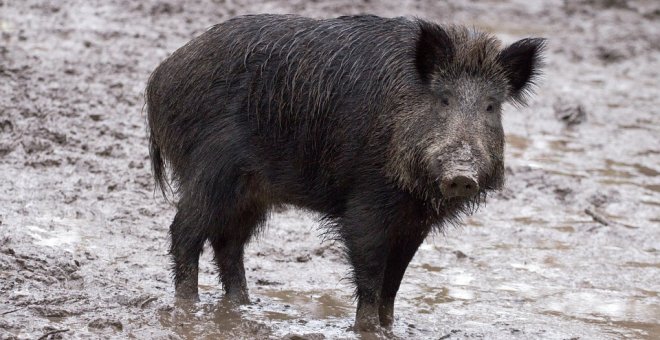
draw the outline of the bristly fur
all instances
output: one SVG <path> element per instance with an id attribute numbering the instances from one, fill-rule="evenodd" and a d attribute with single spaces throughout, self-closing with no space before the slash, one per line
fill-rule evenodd
<path id="1" fill-rule="evenodd" d="M 510 94 L 512 102 L 518 106 L 526 106 L 527 101 L 532 94 L 544 66 L 543 56 L 547 45 L 547 40 L 542 38 L 527 38 L 514 43 L 503 50 L 499 54 L 497 60 L 504 67 L 510 86 Z"/>
<path id="2" fill-rule="evenodd" d="M 456 55 L 455 45 L 456 41 L 448 34 L 446 29 L 441 26 L 418 19 L 417 21 L 419 25 L 420 31 L 416 44 L 415 64 L 422 80 L 427 83 L 431 80 L 431 76 L 439 69 L 443 69 L 450 65 L 456 57 L 461 57 Z"/>
<path id="3" fill-rule="evenodd" d="M 176 294 L 188 297 L 197 293 L 198 258 L 207 240 L 212 244 L 225 292 L 244 302 L 247 297 L 243 260 L 243 246 L 259 231 L 273 206 L 288 204 L 319 212 L 330 236 L 341 241 L 352 267 L 359 307 L 390 312 L 405 268 L 428 233 L 477 209 L 485 200 L 487 192 L 501 187 L 504 175 L 503 158 L 504 139 L 498 105 L 507 99 L 522 103 L 540 67 L 541 40 L 522 41 L 502 51 L 498 40 L 488 34 L 458 26 L 443 26 L 416 19 L 351 16 L 319 20 L 290 15 L 254 15 L 238 17 L 215 26 L 172 54 L 151 74 L 146 91 L 150 152 L 155 183 L 166 194 L 170 182 L 178 198 L 177 213 L 170 228 Z M 452 198 L 441 191 L 439 181 L 452 163 L 469 164 L 480 190 L 469 198 Z"/>
<path id="4" fill-rule="evenodd" d="M 438 60 L 432 74 L 436 79 L 454 79 L 463 76 L 479 77 L 485 79 L 498 79 L 502 76 L 504 71 L 497 58 L 501 46 L 501 42 L 490 34 L 462 26 L 451 25 L 445 26 L 437 26 L 438 29 L 444 32 L 453 45 L 452 51 L 453 55 L 449 58 L 449 62 L 445 62 Z M 422 29 L 425 25 L 421 24 Z"/>

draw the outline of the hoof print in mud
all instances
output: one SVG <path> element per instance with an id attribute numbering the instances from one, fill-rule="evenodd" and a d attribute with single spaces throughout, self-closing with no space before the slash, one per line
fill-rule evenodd
<path id="1" fill-rule="evenodd" d="M 120 321 L 116 320 L 109 319 L 103 318 L 99 318 L 90 322 L 88 325 L 89 328 L 98 329 L 110 329 L 119 332 L 123 331 L 123 325 Z"/>

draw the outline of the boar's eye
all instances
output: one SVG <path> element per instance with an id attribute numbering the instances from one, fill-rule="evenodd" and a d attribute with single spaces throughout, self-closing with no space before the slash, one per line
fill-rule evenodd
<path id="1" fill-rule="evenodd" d="M 494 111 L 494 106 L 491 104 L 489 104 L 486 108 L 486 112 L 490 112 L 489 113 Z"/>
<path id="2" fill-rule="evenodd" d="M 442 105 L 445 106 L 449 106 L 449 102 L 448 98 L 442 98 L 441 101 Z"/>

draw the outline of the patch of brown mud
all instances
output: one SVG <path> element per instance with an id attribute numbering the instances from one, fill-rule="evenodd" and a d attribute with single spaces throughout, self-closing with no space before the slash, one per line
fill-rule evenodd
<path id="1" fill-rule="evenodd" d="M 336 297 L 337 293 L 318 291 L 307 291 L 303 292 L 290 290 L 260 290 L 258 293 L 269 297 L 276 302 L 285 304 L 285 306 L 295 305 L 297 309 L 303 311 L 304 315 L 310 316 L 316 319 L 322 319 L 344 317 L 352 316 L 354 309 L 347 300 L 343 300 Z"/>

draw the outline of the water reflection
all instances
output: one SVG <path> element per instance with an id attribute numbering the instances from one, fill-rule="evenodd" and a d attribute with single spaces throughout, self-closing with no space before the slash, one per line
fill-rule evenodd
<path id="1" fill-rule="evenodd" d="M 172 306 L 161 309 L 159 319 L 162 326 L 173 331 L 182 338 L 191 339 L 195 338 L 226 339 L 264 337 L 272 333 L 270 327 L 264 323 L 248 319 L 243 316 L 244 312 L 241 308 L 221 297 L 216 304 L 205 301 L 198 303 L 194 303 L 178 301 Z"/>
<path id="2" fill-rule="evenodd" d="M 584 322 L 605 325 L 630 330 L 638 336 L 654 338 L 660 334 L 660 324 L 657 323 L 660 318 L 660 305 L 655 298 L 627 297 L 620 292 L 597 290 L 589 290 L 557 294 L 543 300 L 544 312 L 553 315 L 576 319 Z"/>
<path id="3" fill-rule="evenodd" d="M 296 309 L 302 311 L 307 316 L 317 319 L 322 319 L 351 316 L 353 312 L 353 307 L 348 303 L 352 300 L 348 299 L 345 300 L 336 296 L 342 296 L 331 292 L 313 291 L 277 290 L 264 290 L 259 293 L 269 297 L 276 302 L 286 306 L 290 305 L 295 306 Z"/>

